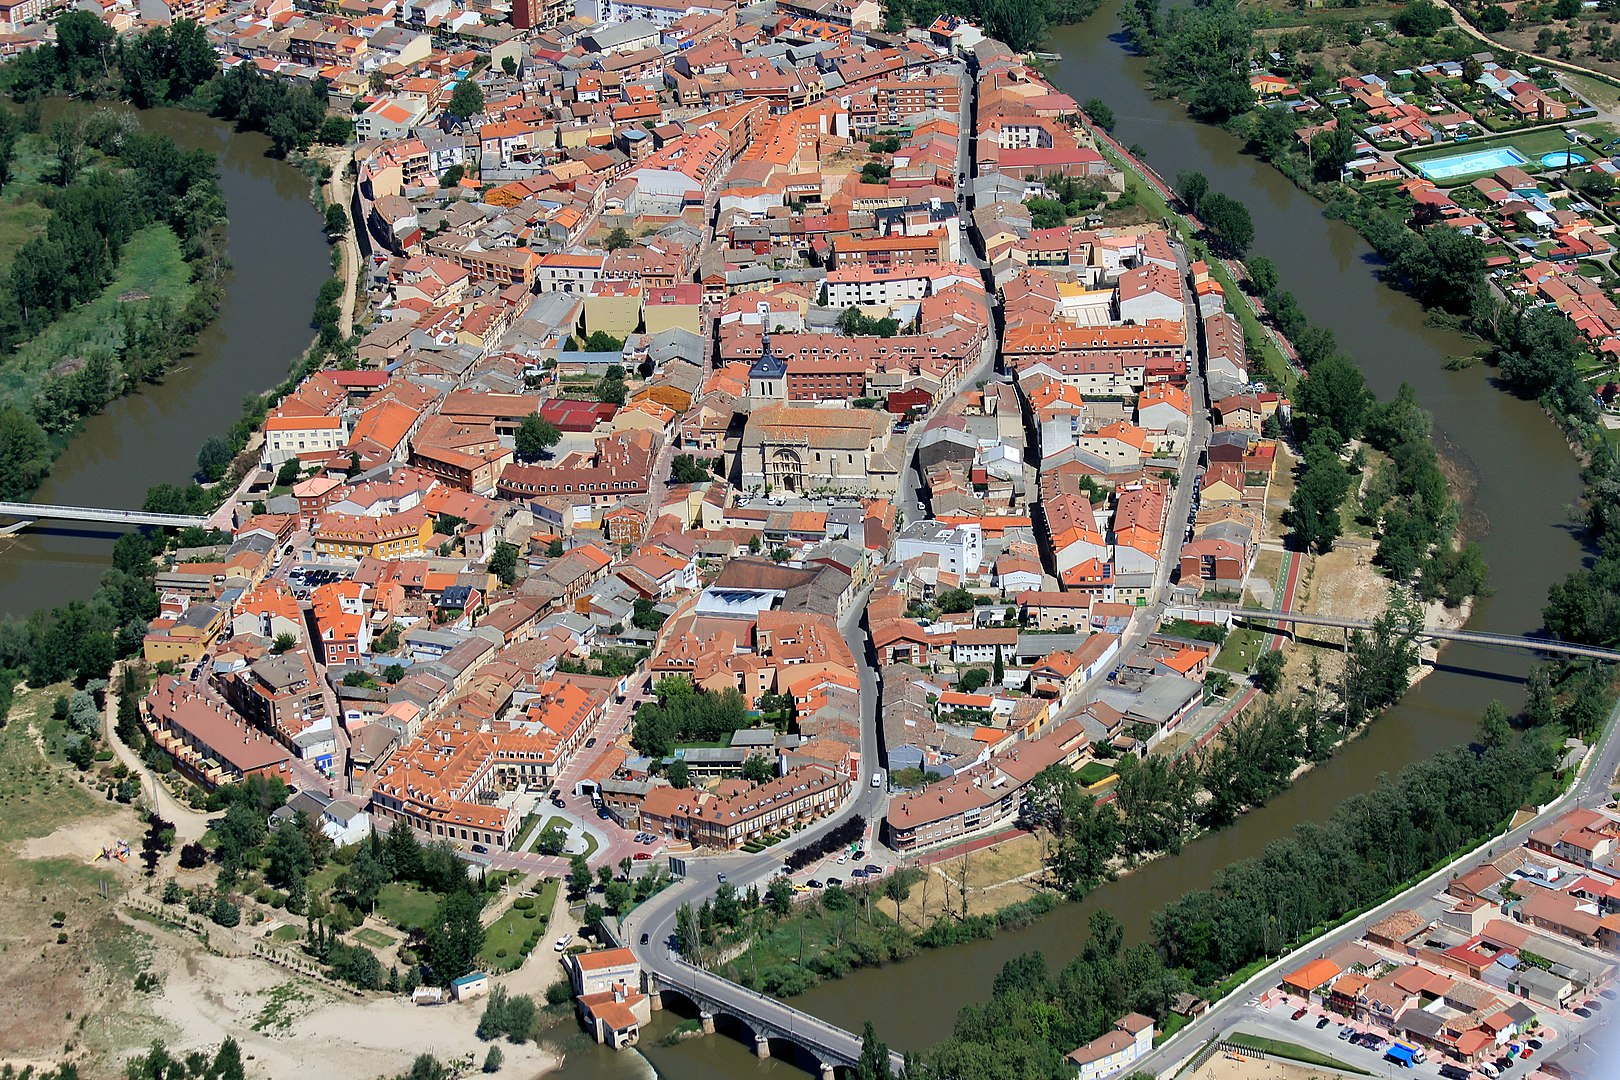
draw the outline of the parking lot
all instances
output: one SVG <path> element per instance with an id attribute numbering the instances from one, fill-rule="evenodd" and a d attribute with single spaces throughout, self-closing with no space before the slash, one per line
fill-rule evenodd
<path id="1" fill-rule="evenodd" d="M 1293 1043 L 1381 1076 L 1447 1077 L 1451 1080 L 1488 1080 L 1493 1074 L 1480 1067 L 1469 1069 L 1445 1055 L 1430 1049 L 1425 1060 L 1408 1069 L 1385 1056 L 1396 1039 L 1376 1025 L 1347 1019 L 1297 997 L 1274 992 L 1261 999 L 1251 999 L 1233 1029 Z M 1489 1051 L 1481 1064 L 1489 1066 L 1498 1080 L 1518 1080 L 1533 1073 L 1543 1062 L 1576 1039 L 1590 1039 L 1607 1026 L 1611 1012 L 1620 1009 L 1613 990 L 1604 990 L 1601 994 L 1581 995 L 1574 1004 L 1588 1016 L 1582 1018 L 1573 1010 L 1538 1010 L 1538 1023 L 1530 1030 Z"/>

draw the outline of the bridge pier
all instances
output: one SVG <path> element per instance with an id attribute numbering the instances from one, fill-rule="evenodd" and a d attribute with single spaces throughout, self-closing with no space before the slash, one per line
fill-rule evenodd
<path id="1" fill-rule="evenodd" d="M 762 1060 L 771 1058 L 771 1054 L 769 1046 L 769 1040 L 767 1036 L 761 1034 L 755 1036 L 755 1053 L 757 1058 Z"/>
<path id="2" fill-rule="evenodd" d="M 662 1011 L 663 1007 L 662 1002 L 661 988 L 655 983 L 649 989 L 648 994 L 650 1010 L 654 1012 Z"/>
<path id="3" fill-rule="evenodd" d="M 820 1080 L 835 1080 L 834 1066 L 826 1062 L 820 1062 Z"/>
<path id="4" fill-rule="evenodd" d="M 700 1011 L 700 1018 L 701 1030 L 704 1035 L 711 1035 L 715 1033 L 715 1021 L 714 1014 L 708 1011 Z"/>

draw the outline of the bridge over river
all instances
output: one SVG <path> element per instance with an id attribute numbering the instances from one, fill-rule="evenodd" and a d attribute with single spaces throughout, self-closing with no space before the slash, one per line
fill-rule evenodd
<path id="1" fill-rule="evenodd" d="M 1461 642 L 1490 647 L 1517 649 L 1555 655 L 1564 655 L 1610 661 L 1620 661 L 1620 651 L 1539 637 L 1499 634 L 1423 626 L 1410 628 L 1411 635 L 1417 639 Z M 1269 610 L 1200 606 L 1184 609 L 1210 615 L 1280 625 L 1333 627 L 1347 630 L 1370 630 L 1373 626 L 1373 620 Z"/>
<path id="2" fill-rule="evenodd" d="M 0 502 L 0 517 L 22 519 L 1 529 L 0 533 L 14 533 L 37 520 L 45 519 L 136 526 L 159 526 L 168 528 L 205 527 L 208 521 L 207 517 L 133 510 L 14 502 Z"/>

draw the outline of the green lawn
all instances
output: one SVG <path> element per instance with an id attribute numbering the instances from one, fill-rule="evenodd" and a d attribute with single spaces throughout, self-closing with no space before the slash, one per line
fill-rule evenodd
<path id="1" fill-rule="evenodd" d="M 92 349 L 115 349 L 122 342 L 121 295 L 132 290 L 146 293 L 154 300 L 165 299 L 177 309 L 185 306 L 191 294 L 190 271 L 182 256 L 178 239 L 165 225 L 150 225 L 136 233 L 125 247 L 116 279 L 94 300 L 64 315 L 19 349 L 14 359 L 0 375 L 0 387 L 10 396 L 29 395 L 41 374 L 67 357 L 79 356 Z"/>
<path id="2" fill-rule="evenodd" d="M 523 910 L 512 906 L 487 928 L 484 945 L 480 952 L 480 964 L 486 972 L 501 973 L 520 967 L 528 953 L 525 948 L 529 939 L 538 935 L 536 946 L 543 941 L 558 890 L 558 880 L 547 878 L 529 910 Z"/>
<path id="3" fill-rule="evenodd" d="M 1113 775 L 1116 771 L 1111 767 L 1099 762 L 1094 761 L 1088 763 L 1079 770 L 1078 777 L 1081 784 L 1089 787 L 1102 781 Z"/>
<path id="4" fill-rule="evenodd" d="M 270 935 L 271 940 L 278 943 L 287 944 L 299 941 L 305 935 L 305 930 L 293 924 L 287 924 L 277 927 Z"/>
<path id="5" fill-rule="evenodd" d="M 358 941 L 375 948 L 386 948 L 394 944 L 397 939 L 370 927 L 363 927 L 354 931 L 353 937 Z"/>
<path id="6" fill-rule="evenodd" d="M 389 883 L 382 888 L 378 896 L 377 911 L 380 916 L 403 930 L 422 928 L 428 924 L 439 903 L 437 894 L 423 890 L 413 885 L 397 883 Z"/>
<path id="7" fill-rule="evenodd" d="M 1245 673 L 1250 670 L 1261 651 L 1266 634 L 1248 627 L 1239 627 L 1230 632 L 1214 662 L 1214 666 L 1230 672 Z"/>
<path id="8" fill-rule="evenodd" d="M 1367 1071 L 1306 1047 L 1280 1040 L 1261 1037 L 1239 1031 L 1228 1036 L 1225 1041 L 1233 1045 L 1312 1065 L 1327 1067 L 1359 1075 L 1371 1075 Z"/>

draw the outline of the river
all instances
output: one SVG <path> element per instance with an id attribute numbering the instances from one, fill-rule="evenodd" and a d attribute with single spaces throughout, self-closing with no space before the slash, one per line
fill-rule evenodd
<path id="1" fill-rule="evenodd" d="M 197 451 L 209 436 L 223 433 L 239 418 L 242 399 L 278 384 L 314 338 L 309 323 L 317 290 L 330 271 L 328 247 L 309 197 L 310 181 L 293 166 L 265 155 L 270 143 L 262 134 L 238 134 L 230 125 L 186 109 L 158 109 L 137 113 L 144 129 L 168 134 L 185 148 L 204 148 L 218 155 L 229 220 L 224 232 L 231 263 L 219 317 L 199 335 L 193 352 L 162 382 L 116 400 L 84 424 L 31 501 L 120 508 L 139 507 L 149 486 L 163 482 L 186 483 L 195 470 Z M 0 539 L 0 611 L 19 615 L 92 594 L 111 558 L 111 536 L 97 527 L 63 524 L 30 528 L 15 538 Z"/>
<path id="2" fill-rule="evenodd" d="M 1321 216 L 1321 206 L 1219 129 L 1194 123 L 1174 102 L 1155 100 L 1147 89 L 1143 62 L 1128 54 L 1116 37 L 1120 0 L 1109 0 L 1090 21 L 1054 31 L 1045 47 L 1062 55 L 1052 74 L 1057 88 L 1081 101 L 1098 96 L 1115 111 L 1120 142 L 1139 145 L 1159 174 L 1171 178 L 1182 168 L 1205 172 L 1214 189 L 1246 202 L 1257 226 L 1254 250 L 1275 260 L 1283 286 L 1294 293 L 1310 320 L 1331 328 L 1378 395 L 1388 399 L 1405 380 L 1435 417 L 1437 444 L 1473 482 L 1465 527 L 1489 560 L 1493 594 L 1478 600 L 1469 627 L 1514 634 L 1535 631 L 1549 585 L 1580 565 L 1584 551 L 1567 523 L 1580 489 L 1577 465 L 1551 422 L 1534 406 L 1492 388 L 1485 370 L 1445 371 L 1447 356 L 1471 353 L 1477 342 L 1427 325 L 1422 306 L 1378 282 L 1376 256 L 1352 228 Z M 1520 655 L 1452 645 L 1443 652 L 1441 666 L 1357 739 L 1265 807 L 1238 822 L 1044 917 L 1031 927 L 964 946 L 922 953 L 904 963 L 860 971 L 800 996 L 794 1004 L 853 1031 L 873 1019 L 880 1037 L 901 1050 L 921 1049 L 948 1035 L 960 1006 L 987 996 L 991 980 L 1007 960 L 1030 949 L 1044 951 L 1054 970 L 1078 953 L 1090 911 L 1106 907 L 1123 922 L 1129 941 L 1145 936 L 1151 912 L 1188 890 L 1206 885 L 1227 864 L 1256 854 L 1303 820 L 1325 818 L 1346 796 L 1371 789 L 1378 776 L 1467 739 L 1491 697 L 1517 708 L 1530 659 Z M 739 1041 L 708 1038 L 665 1049 L 651 1044 L 669 1022 L 655 1020 L 646 1053 L 659 1072 L 675 1078 L 803 1074 L 790 1065 L 757 1062 Z M 607 1075 L 597 1054 L 573 1058 L 570 1075 Z"/>

